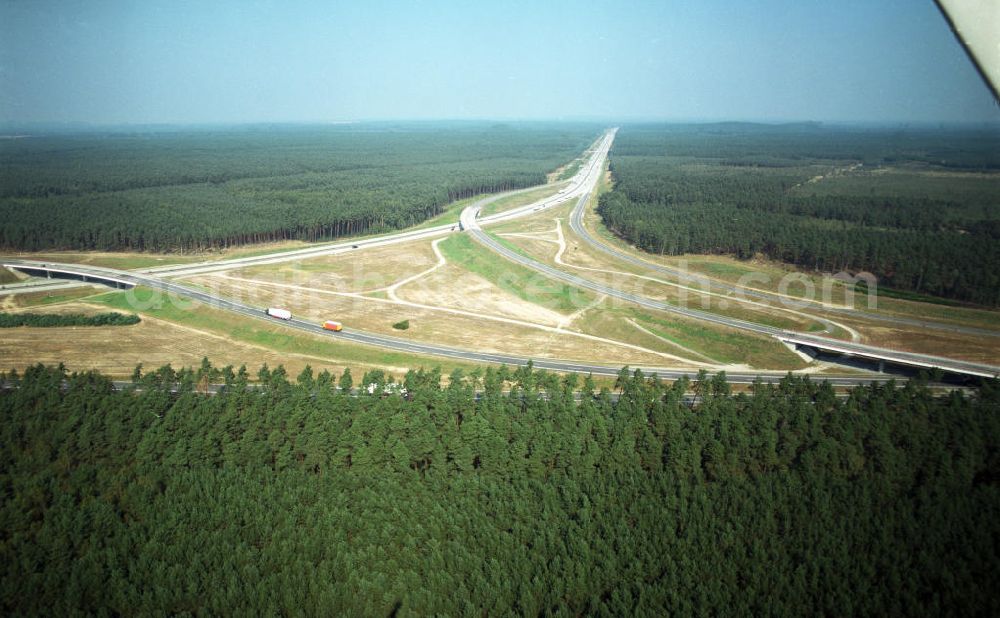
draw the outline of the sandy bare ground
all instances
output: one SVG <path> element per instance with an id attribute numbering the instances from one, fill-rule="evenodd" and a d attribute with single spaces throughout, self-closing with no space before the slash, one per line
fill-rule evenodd
<path id="1" fill-rule="evenodd" d="M 811 281 L 817 290 L 822 290 L 822 277 L 814 273 L 803 272 L 777 261 L 758 258 L 745 262 L 731 257 L 690 254 L 677 256 L 662 256 L 646 253 L 620 242 L 611 242 L 617 247 L 650 264 L 684 269 L 714 281 L 732 285 L 738 283 L 735 278 L 716 275 L 700 266 L 704 264 L 716 264 L 737 269 L 753 268 L 768 277 L 774 285 L 744 286 L 746 290 L 763 292 L 798 302 L 805 301 L 802 297 L 781 292 L 776 284 L 785 277 L 805 278 Z M 950 323 L 963 324 L 980 328 L 995 329 L 1000 322 L 1000 313 L 980 308 L 949 307 L 947 313 L 942 313 L 940 306 L 925 303 L 880 297 L 878 301 L 879 313 Z M 818 312 L 824 316 L 850 326 L 860 334 L 864 342 L 873 343 L 883 323 L 849 319 L 841 314 L 822 313 L 824 309 L 852 308 L 846 294 L 847 286 L 835 281 L 830 299 L 817 298 L 807 301 L 811 306 L 806 310 Z M 602 263 L 602 257 L 590 255 L 587 248 L 570 243 L 572 250 L 566 254 L 577 264 L 594 267 Z M 584 225 L 595 235 L 602 225 L 599 216 L 589 207 L 584 214 Z M 860 310 L 866 302 L 866 296 L 859 292 L 854 296 L 854 305 Z M 923 334 L 923 329 L 902 327 L 902 330 L 917 338 Z M 859 319 L 864 313 L 859 310 Z"/>
<path id="2" fill-rule="evenodd" d="M 560 220 L 555 219 L 556 227 L 555 231 L 559 248 L 554 259 L 556 263 L 568 267 L 601 272 L 607 274 L 628 275 L 661 284 L 671 286 L 688 291 L 738 302 L 744 305 L 763 309 L 779 311 L 811 320 L 817 321 L 825 325 L 831 333 L 834 329 L 839 328 L 848 333 L 852 341 L 859 342 L 862 338 L 859 332 L 845 324 L 805 312 L 781 307 L 777 307 L 728 295 L 700 290 L 674 282 L 669 282 L 658 278 L 621 272 L 574 266 L 565 262 L 561 259 L 567 248 Z"/>
<path id="3" fill-rule="evenodd" d="M 995 365 L 1000 357 L 999 339 L 995 337 L 957 333 L 907 326 L 892 326 L 882 322 L 864 320 L 864 313 L 859 312 L 856 317 L 837 316 L 834 320 L 828 313 L 822 316 L 850 333 L 853 340 L 860 340 L 868 344 L 918 353 L 949 356 L 963 360 Z M 947 319 L 943 316 L 939 307 L 930 304 L 879 298 L 880 311 L 912 318 L 935 320 L 943 322 L 953 321 L 983 328 L 995 328 L 995 324 L 973 314 L 989 314 L 982 310 L 972 310 L 961 308 L 948 308 L 955 313 L 954 320 Z M 778 280 L 784 274 L 801 274 L 780 264 L 767 262 L 758 265 Z M 822 312 L 824 307 L 831 308 L 842 307 L 841 303 L 827 303 L 817 300 L 813 303 L 814 309 L 807 309 L 800 313 Z M 585 216 L 585 225 L 592 230 L 599 224 L 594 213 L 589 209 Z M 735 263 L 732 259 L 713 256 L 690 256 L 699 259 L 712 259 L 723 264 Z M 676 263 L 653 256 L 640 256 L 644 259 L 676 267 Z M 798 301 L 803 299 L 766 288 L 768 293 Z M 574 261 L 587 256 L 583 251 L 570 252 Z M 855 298 L 860 305 L 865 302 L 863 294 Z M 712 279 L 724 281 L 705 273 L 699 273 Z"/>
<path id="4" fill-rule="evenodd" d="M 322 357 L 275 351 L 265 347 L 235 340 L 225 335 L 178 324 L 143 315 L 141 323 L 130 326 L 37 328 L 23 327 L 4 329 L 0 333 L 0 370 L 22 369 L 35 363 L 52 364 L 64 363 L 70 371 L 97 370 L 113 377 L 128 377 L 140 362 L 147 371 L 170 363 L 175 368 L 199 365 L 203 357 L 207 357 L 217 366 L 246 364 L 252 373 L 265 362 L 272 367 L 283 364 L 294 378 L 308 363 L 317 371 L 325 369 L 340 373 L 345 366 L 362 367 L 362 363 L 339 360 L 336 356 Z M 109 311 L 108 307 L 75 303 L 67 303 L 43 308 L 32 308 L 33 312 L 90 314 Z"/>
<path id="5" fill-rule="evenodd" d="M 476 317 L 494 317 L 509 318 L 534 325 L 562 326 L 568 317 L 560 313 L 523 300 L 512 293 L 505 292 L 481 277 L 448 263 L 437 245 L 445 239 L 439 239 L 432 242 L 432 248 L 437 258 L 437 263 L 427 270 L 399 281 L 379 291 L 386 292 L 388 299 L 406 305 L 466 311 Z"/>
<path id="6" fill-rule="evenodd" d="M 591 266 L 581 266 L 566 262 L 563 257 L 568 247 L 562 227 L 561 218 L 554 218 L 555 228 L 547 231 L 530 233 L 506 233 L 499 236 L 527 239 L 533 242 L 544 242 L 553 243 L 558 247 L 553 259 L 556 264 L 564 267 L 610 275 L 632 277 L 671 287 L 691 293 L 715 297 L 731 302 L 737 302 L 745 306 L 768 311 L 777 311 L 824 324 L 830 333 L 840 328 L 849 335 L 852 341 L 861 341 L 862 337 L 858 331 L 843 323 L 798 310 L 775 306 L 740 298 L 726 294 L 711 292 L 654 277 L 623 271 Z"/>
<path id="7" fill-rule="evenodd" d="M 435 253 L 426 241 L 418 241 L 410 243 L 373 248 L 362 251 L 314 257 L 292 262 L 286 262 L 225 271 L 236 276 L 358 293 L 384 290 L 401 279 L 417 275 L 433 267 L 437 260 Z"/>
<path id="8" fill-rule="evenodd" d="M 85 300 L 78 300 L 76 301 L 43 306 L 27 307 L 22 307 L 14 305 L 4 307 L 4 310 L 10 313 L 22 313 L 53 314 L 60 315 L 73 314 L 94 315 L 100 313 L 114 312 L 114 310 L 102 305 L 89 303 Z M 0 330 L 0 334 L 6 331 Z"/>
<path id="9" fill-rule="evenodd" d="M 607 300 L 608 296 L 606 294 L 602 294 L 589 304 L 562 319 L 558 325 L 560 329 L 564 329 L 568 327 L 583 316 L 587 312 L 598 307 Z"/>
<path id="10" fill-rule="evenodd" d="M 23 309 L 39 308 L 45 306 L 54 298 L 58 298 L 60 302 L 67 302 L 74 299 L 79 300 L 87 297 L 106 292 L 108 288 L 98 285 L 87 285 L 89 286 L 61 290 L 24 293 L 15 295 L 8 295 L 0 296 L 0 310 L 7 311 L 13 311 Z"/>
<path id="11" fill-rule="evenodd" d="M 565 314 L 543 306 L 526 301 L 512 293 L 500 288 L 489 281 L 454 264 L 448 264 L 424 279 L 410 283 L 406 288 L 397 291 L 397 299 L 402 302 L 408 302 L 445 309 L 466 311 L 472 314 L 508 318 L 516 321 L 555 327 L 565 319 Z"/>
<path id="12" fill-rule="evenodd" d="M 436 263 L 426 270 L 398 281 L 384 289 L 389 299 L 398 302 L 403 301 L 395 293 L 400 287 L 425 277 L 431 273 L 445 266 L 447 262 L 440 250 L 438 244 L 446 239 L 444 238 L 434 240 L 431 244 L 432 249 L 437 259 Z"/>
<path id="13" fill-rule="evenodd" d="M 244 284 L 242 290 L 256 297 L 250 302 L 261 305 L 271 304 L 253 287 L 260 286 L 289 291 L 290 295 L 283 300 L 296 304 L 308 297 L 310 307 L 322 306 L 325 317 L 334 316 L 340 319 L 359 311 L 351 311 L 342 306 L 316 300 L 316 296 L 332 295 L 368 303 L 394 304 L 418 310 L 450 314 L 474 320 L 481 326 L 486 321 L 548 332 L 543 347 L 532 346 L 530 354 L 538 354 L 563 347 L 555 344 L 551 336 L 570 336 L 641 353 L 689 365 L 698 365 L 697 361 L 630 343 L 568 330 L 581 311 L 569 316 L 523 300 L 513 294 L 504 291 L 478 276 L 448 264 L 438 247 L 439 239 L 429 244 L 425 242 L 386 249 L 368 258 L 371 264 L 390 265 L 396 271 L 401 264 L 409 272 L 430 262 L 427 258 L 427 247 L 436 260 L 429 267 L 384 286 L 370 288 L 365 285 L 359 286 L 356 277 L 350 285 L 342 278 L 325 276 L 324 268 L 343 269 L 357 257 L 329 256 L 303 261 L 308 267 L 309 277 L 301 276 L 302 264 L 293 264 L 277 269 L 270 267 L 220 274 L 216 277 Z M 245 273 L 257 273 L 260 278 L 240 276 Z M 367 317 L 374 313 L 370 310 L 364 311 Z M 363 281 L 368 284 L 373 280 L 369 277 Z M 380 292 L 385 294 L 385 299 L 378 296 Z M 313 312 L 317 319 L 324 317 Z"/>
<path id="14" fill-rule="evenodd" d="M 855 322 L 855 328 L 863 329 L 867 339 L 873 345 L 904 351 L 916 353 L 951 357 L 962 360 L 992 365 L 1000 364 L 1000 342 L 998 338 L 959 333 L 952 333 L 931 329 L 915 330 Z"/>
<path id="15" fill-rule="evenodd" d="M 21 309 L 21 305 L 18 304 L 15 299 L 18 298 L 14 295 L 9 295 L 0 297 L 0 311 L 13 312 Z"/>
<path id="16" fill-rule="evenodd" d="M 336 299 L 349 302 L 340 304 L 334 314 L 340 316 L 354 315 L 365 330 L 386 331 L 383 321 L 374 322 L 363 317 L 374 314 L 380 304 L 384 310 L 387 305 L 396 311 L 382 315 L 418 316 L 398 318 L 424 324 L 412 332 L 414 338 L 440 342 L 482 350 L 492 348 L 498 352 L 514 352 L 528 356 L 568 358 L 598 358 L 612 362 L 621 362 L 625 357 L 632 358 L 643 357 L 645 362 L 656 362 L 662 364 L 664 360 L 695 367 L 702 363 L 660 351 L 606 338 L 528 321 L 444 306 L 436 306 L 399 299 L 379 298 L 359 294 L 285 283 L 265 282 L 216 273 L 215 279 L 258 288 L 272 288 L 284 294 L 285 306 L 292 306 L 298 300 L 309 298 L 313 306 L 317 297 Z M 427 325 L 441 322 L 442 314 L 449 316 L 445 321 L 451 327 L 443 333 L 441 327 L 428 329 Z M 577 343 L 567 345 L 566 339 L 576 339 Z M 464 318 L 466 323 L 456 322 L 453 318 Z M 320 316 L 306 309 L 319 320 Z M 401 315 L 398 310 L 409 310 Z M 623 351 L 632 353 L 623 357 Z M 344 318 L 345 325 L 349 325 L 349 320 Z M 562 356 L 569 351 L 572 356 Z M 557 339 L 547 335 L 559 335 Z"/>
<path id="17" fill-rule="evenodd" d="M 432 247 L 438 258 L 438 263 L 426 271 L 407 278 L 386 289 L 390 300 L 398 301 L 403 304 L 409 304 L 406 299 L 401 298 L 394 293 L 402 285 L 411 284 L 435 272 L 441 273 L 443 280 L 422 282 L 420 298 L 425 301 L 418 306 L 445 310 L 462 309 L 477 317 L 494 320 L 514 307 L 516 313 L 528 320 L 517 320 L 523 325 L 540 328 L 551 332 L 550 343 L 553 337 L 567 334 L 662 355 L 671 360 L 698 365 L 698 361 L 605 337 L 601 337 L 568 330 L 571 325 L 588 311 L 601 305 L 607 297 L 603 295 L 568 316 L 522 300 L 511 294 L 500 291 L 497 287 L 484 279 L 468 273 L 461 273 L 462 281 L 458 285 L 452 273 L 441 271 L 449 264 L 438 248 L 439 239 L 432 243 Z M 554 323 L 554 328 L 547 328 Z"/>

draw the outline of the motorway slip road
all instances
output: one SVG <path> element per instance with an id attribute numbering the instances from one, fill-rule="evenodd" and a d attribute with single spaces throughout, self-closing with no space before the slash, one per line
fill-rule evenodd
<path id="1" fill-rule="evenodd" d="M 421 230 L 288 252 L 204 264 L 164 267 L 137 272 L 95 267 L 16 259 L 3 259 L 4 266 L 41 270 L 53 270 L 133 285 L 141 285 L 195 299 L 208 305 L 256 318 L 277 322 L 265 316 L 262 308 L 250 306 L 171 281 L 166 278 L 283 261 L 416 240 L 453 232 L 455 227 L 449 224 Z M 478 220 L 482 205 L 503 196 L 487 198 L 467 207 L 462 213 L 459 227 L 470 232 L 476 239 L 507 258 L 563 281 L 654 309 L 683 314 L 690 317 L 775 337 L 805 335 L 703 312 L 675 307 L 643 297 L 626 293 L 553 268 L 510 251 L 481 230 L 481 225 L 512 219 L 562 204 L 578 197 L 577 209 L 588 199 L 604 168 L 604 162 L 614 137 L 614 129 L 604 135 L 588 160 L 563 192 L 541 201 Z M 463 350 L 350 329 L 333 334 L 317 324 L 294 319 L 280 322 L 299 330 L 399 351 L 450 358 L 467 361 L 524 365 L 530 360 L 523 357 Z M 538 368 L 603 375 L 617 375 L 619 367 L 565 360 L 532 359 Z M 776 381 L 786 372 L 727 372 L 733 382 Z M 836 385 L 847 386 L 889 379 L 877 373 L 864 376 L 822 376 Z M 645 371 L 672 379 L 692 375 L 692 370 L 662 367 L 640 367 Z M 975 364 L 920 355 L 909 355 L 969 368 Z M 888 354 L 894 352 L 862 345 L 858 352 L 883 351 Z M 1000 373 L 1000 367 L 976 366 L 978 370 Z M 849 344 L 836 340 L 828 340 L 841 346 Z M 825 342 L 822 338 L 813 337 L 813 341 Z"/>

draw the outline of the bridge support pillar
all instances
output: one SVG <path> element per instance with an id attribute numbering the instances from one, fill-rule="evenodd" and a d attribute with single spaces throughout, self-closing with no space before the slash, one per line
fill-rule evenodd
<path id="1" fill-rule="evenodd" d="M 885 361 L 883 360 L 879 360 L 878 363 L 878 372 L 880 373 L 884 373 L 884 369 Z"/>

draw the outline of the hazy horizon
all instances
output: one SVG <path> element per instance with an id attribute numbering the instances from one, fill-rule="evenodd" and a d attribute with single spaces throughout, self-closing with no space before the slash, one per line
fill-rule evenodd
<path id="1" fill-rule="evenodd" d="M 442 2 L 305 3 L 292 8 L 276 2 L 69 2 L 0 2 L 0 122 L 5 125 L 168 126 L 325 123 L 351 121 L 769 122 L 817 121 L 829 124 L 994 124 L 1000 121 L 1000 109 L 933 2 L 906 1 L 821 3 L 766 0 L 735 5 L 717 0 L 684 5 L 662 2 L 580 2 L 469 4 Z"/>

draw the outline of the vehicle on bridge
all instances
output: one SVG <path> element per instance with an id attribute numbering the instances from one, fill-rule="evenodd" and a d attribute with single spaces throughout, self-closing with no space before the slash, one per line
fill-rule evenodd
<path id="1" fill-rule="evenodd" d="M 278 308 L 268 308 L 264 311 L 268 316 L 284 320 L 290 320 L 292 316 L 289 310 Z"/>
<path id="2" fill-rule="evenodd" d="M 338 332 L 343 330 L 343 326 L 340 322 L 328 320 L 323 323 L 323 329 Z"/>

